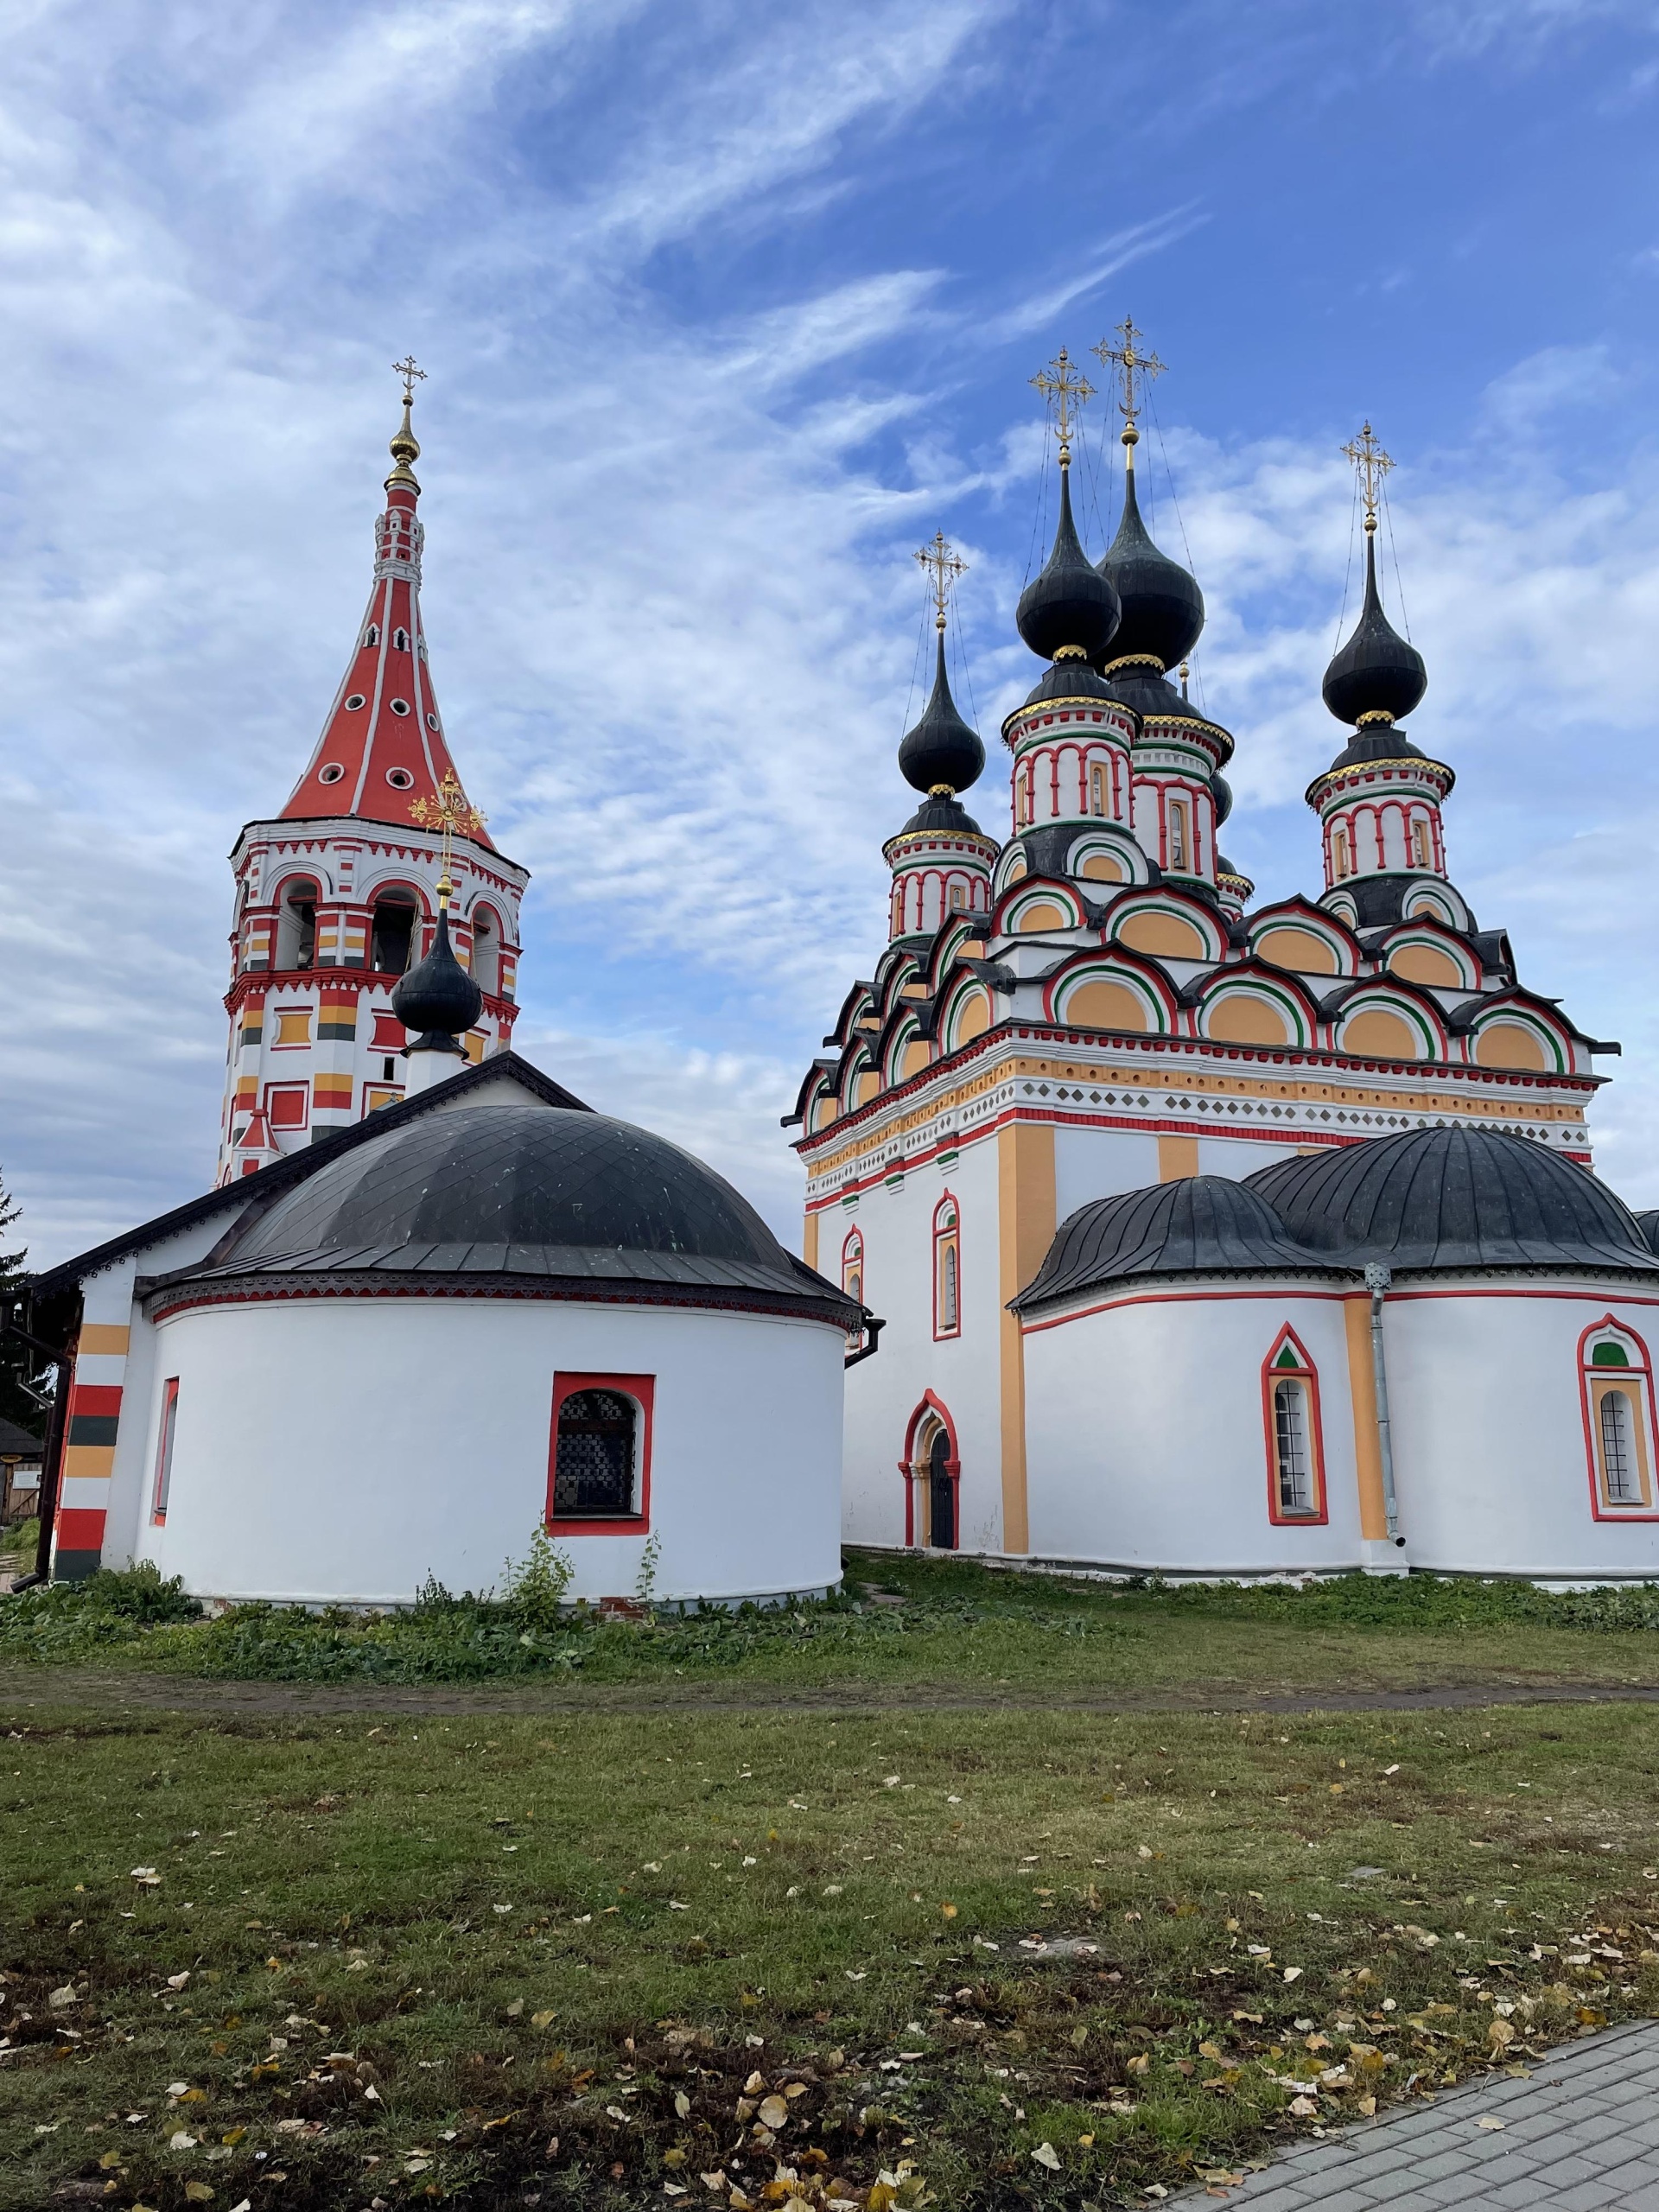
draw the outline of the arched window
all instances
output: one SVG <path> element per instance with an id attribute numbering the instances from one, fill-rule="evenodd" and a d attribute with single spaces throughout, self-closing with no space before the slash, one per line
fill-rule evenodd
<path id="1" fill-rule="evenodd" d="M 1168 810 L 1168 866 L 1174 869 L 1186 871 L 1191 866 L 1189 810 L 1186 800 L 1178 798 L 1170 800 Z"/>
<path id="2" fill-rule="evenodd" d="M 1105 765 L 1100 761 L 1091 765 L 1090 774 L 1090 810 L 1096 817 L 1108 816 L 1107 773 Z"/>
<path id="3" fill-rule="evenodd" d="M 501 938 L 500 923 L 493 910 L 486 906 L 477 909 L 473 921 L 472 974 L 480 988 L 489 996 L 499 994 Z"/>
<path id="4" fill-rule="evenodd" d="M 1337 880 L 1344 879 L 1351 873 L 1349 838 L 1345 829 L 1338 828 L 1332 833 L 1332 873 Z"/>
<path id="5" fill-rule="evenodd" d="M 392 642 L 394 648 L 400 652 L 408 652 L 410 644 L 409 634 L 405 629 L 399 627 L 393 632 Z"/>
<path id="6" fill-rule="evenodd" d="M 650 1461 L 654 1378 L 648 1376 L 563 1374 L 555 1377 L 546 1519 L 549 1529 L 578 1534 L 632 1531 L 648 1524 Z"/>
<path id="7" fill-rule="evenodd" d="M 317 884 L 309 879 L 298 879 L 283 887 L 278 915 L 276 968 L 289 970 L 311 969 L 315 961 L 316 905 L 319 894 Z"/>
<path id="8" fill-rule="evenodd" d="M 864 1295 L 864 1248 L 861 1233 L 855 1227 L 849 1234 L 844 1242 L 842 1261 L 842 1287 L 847 1295 L 862 1303 Z"/>
<path id="9" fill-rule="evenodd" d="M 371 938 L 371 967 L 378 972 L 401 975 L 408 969 L 416 938 L 416 906 L 413 895 L 405 890 L 391 890 L 381 894 L 373 904 Z"/>
<path id="10" fill-rule="evenodd" d="M 1428 825 L 1422 818 L 1413 821 L 1411 830 L 1414 865 L 1420 868 L 1427 869 L 1432 866 Z"/>
<path id="11" fill-rule="evenodd" d="M 1653 1412 L 1651 1373 L 1645 1346 L 1633 1332 L 1622 1328 L 1609 1317 L 1585 1337 L 1580 1355 L 1593 1510 L 1598 1517 L 1653 1517 L 1652 1450 Z"/>
<path id="12" fill-rule="evenodd" d="M 953 1196 L 947 1193 L 936 1209 L 933 1222 L 933 1332 L 936 1339 L 953 1338 L 960 1333 L 960 1232 L 958 1208 Z"/>
<path id="13" fill-rule="evenodd" d="M 367 626 L 364 634 L 363 643 L 365 647 L 372 647 L 378 643 L 379 636 L 378 625 L 372 623 Z"/>
<path id="14" fill-rule="evenodd" d="M 1290 1329 L 1283 1330 L 1263 1366 L 1264 1414 L 1269 1475 L 1269 1519 L 1275 1523 L 1322 1523 L 1327 1521 L 1317 1375 L 1303 1347 Z"/>

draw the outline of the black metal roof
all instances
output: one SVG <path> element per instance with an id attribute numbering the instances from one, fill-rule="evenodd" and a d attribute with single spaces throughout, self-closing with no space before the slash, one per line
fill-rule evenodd
<path id="1" fill-rule="evenodd" d="M 930 797 L 925 798 L 912 817 L 903 824 L 899 835 L 931 830 L 953 833 L 961 836 L 986 834 L 962 806 L 957 797 Z"/>
<path id="2" fill-rule="evenodd" d="M 1633 1216 L 1645 1243 L 1656 1255 L 1659 1255 L 1659 1209 L 1638 1211 Z"/>
<path id="3" fill-rule="evenodd" d="M 929 794 L 943 785 L 957 794 L 970 786 L 984 769 L 985 754 L 982 741 L 956 708 L 946 670 L 944 630 L 938 630 L 936 670 L 932 690 L 919 721 L 905 734 L 899 749 L 899 771 L 916 790 Z"/>
<path id="4" fill-rule="evenodd" d="M 393 1130 L 334 1160 L 232 1231 L 207 1259 L 165 1280 L 165 1287 L 296 1276 L 505 1277 L 736 1291 L 856 1311 L 856 1305 L 785 1251 L 741 1194 L 694 1156 L 651 1132 L 591 1111 L 553 1109 L 531 1103 L 461 1105 Z"/>
<path id="5" fill-rule="evenodd" d="M 1293 1243 L 1273 1209 L 1247 1185 L 1227 1178 L 1200 1174 L 1095 1200 L 1071 1215 L 1058 1230 L 1037 1276 L 1011 1303 L 1023 1313 L 1105 1282 L 1148 1275 L 1220 1272 L 1287 1274 L 1331 1273 L 1332 1262 Z"/>
<path id="6" fill-rule="evenodd" d="M 451 1101 L 507 1078 L 550 1106 L 588 1113 L 586 1103 L 511 1050 L 493 1056 L 416 1095 L 268 1164 L 254 1176 L 232 1180 L 28 1280 L 32 1296 L 49 1297 L 82 1281 L 128 1255 L 161 1243 L 218 1214 L 232 1217 L 263 1209 L 275 1198 L 344 1154 L 448 1105 Z"/>
<path id="7" fill-rule="evenodd" d="M 1150 537 L 1139 511 L 1130 448 L 1130 466 L 1126 469 L 1123 508 L 1116 535 L 1098 567 L 1118 592 L 1122 613 L 1109 649 L 1116 655 L 1153 655 L 1166 671 L 1187 658 L 1203 629 L 1205 612 L 1202 592 L 1192 575 L 1161 551 Z"/>
<path id="8" fill-rule="evenodd" d="M 1270 1205 L 1290 1236 L 1306 1249 L 1355 1267 L 1374 1260 L 1397 1268 L 1559 1267 L 1659 1272 L 1659 1263 L 1624 1203 L 1586 1169 L 1529 1140 L 1480 1126 L 1406 1130 L 1346 1147 L 1298 1156 L 1254 1173 L 1245 1184 Z"/>
<path id="9" fill-rule="evenodd" d="M 1329 710 L 1340 721 L 1357 725 L 1367 714 L 1382 713 L 1395 721 L 1409 714 L 1422 699 L 1428 682 L 1425 662 L 1416 648 L 1395 632 L 1383 612 L 1377 587 L 1375 534 L 1368 522 L 1364 594 L 1359 619 L 1352 633 L 1329 663 L 1321 693 Z"/>

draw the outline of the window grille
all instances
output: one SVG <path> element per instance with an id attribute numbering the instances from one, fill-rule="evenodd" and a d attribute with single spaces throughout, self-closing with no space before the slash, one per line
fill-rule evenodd
<path id="1" fill-rule="evenodd" d="M 1621 1389 L 1609 1389 L 1602 1395 L 1599 1406 L 1599 1422 L 1605 1487 L 1609 1503 L 1634 1504 L 1642 1503 L 1634 1439 L 1632 1412 L 1630 1396 Z"/>
<path id="2" fill-rule="evenodd" d="M 1274 1391 L 1276 1471 L 1280 1511 L 1287 1515 L 1310 1514 L 1314 1509 L 1307 1433 L 1305 1389 L 1301 1382 L 1287 1378 L 1276 1382 Z"/>
<path id="3" fill-rule="evenodd" d="M 554 1486 L 554 1517 L 617 1517 L 633 1514 L 638 1409 L 632 1400 L 615 1391 L 599 1389 L 575 1392 L 563 1401 L 559 1412 Z"/>

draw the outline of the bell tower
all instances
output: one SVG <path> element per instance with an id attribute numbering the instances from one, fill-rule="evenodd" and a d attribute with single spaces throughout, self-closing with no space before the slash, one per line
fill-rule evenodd
<path id="1" fill-rule="evenodd" d="M 479 989 L 480 1008 L 460 1043 L 471 1060 L 508 1047 L 515 1018 L 520 905 L 529 873 L 499 853 L 460 784 L 434 691 L 420 603 L 423 533 L 412 465 L 421 454 L 411 423 L 415 383 L 424 375 L 410 358 L 400 363 L 404 416 L 391 443 L 385 506 L 376 522 L 372 587 L 345 673 L 311 756 L 280 815 L 245 825 L 230 857 L 236 881 L 227 1065 L 217 1181 L 239 1177 L 403 1096 L 408 1087 L 407 1035 L 391 1002 L 397 981 L 430 953 L 438 933 L 445 871 L 451 881 L 445 928 L 454 957 Z"/>

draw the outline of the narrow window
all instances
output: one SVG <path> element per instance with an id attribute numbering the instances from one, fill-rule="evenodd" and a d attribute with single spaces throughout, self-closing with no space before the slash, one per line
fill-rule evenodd
<path id="1" fill-rule="evenodd" d="M 395 649 L 400 652 L 407 652 L 409 648 L 409 636 L 407 631 L 400 626 L 394 631 L 392 641 Z"/>
<path id="2" fill-rule="evenodd" d="M 892 891 L 890 906 L 890 935 L 896 936 L 901 932 L 903 925 L 903 889 L 900 884 L 895 883 Z"/>
<path id="3" fill-rule="evenodd" d="M 1332 834 L 1332 860 L 1333 875 L 1338 880 L 1345 878 L 1350 873 L 1350 851 L 1348 836 L 1345 829 L 1338 828 Z"/>
<path id="4" fill-rule="evenodd" d="M 1275 1447 L 1280 1510 L 1284 1515 L 1305 1515 L 1312 1510 L 1305 1391 L 1300 1380 L 1284 1379 L 1274 1384 Z"/>
<path id="5" fill-rule="evenodd" d="M 1426 870 L 1431 867 L 1429 836 L 1427 823 L 1420 818 L 1412 823 L 1412 837 L 1414 866 Z"/>
<path id="6" fill-rule="evenodd" d="M 1031 785 L 1028 779 L 1022 775 L 1015 780 L 1015 827 L 1027 826 L 1031 819 Z"/>
<path id="7" fill-rule="evenodd" d="M 389 893 L 377 900 L 373 907 L 371 938 L 371 967 L 378 972 L 402 975 L 409 967 L 416 919 L 415 900 L 407 893 Z"/>
<path id="8" fill-rule="evenodd" d="M 1189 831 L 1187 803 L 1182 799 L 1172 800 L 1169 808 L 1169 864 L 1172 868 L 1185 871 L 1189 868 Z"/>
<path id="9" fill-rule="evenodd" d="M 288 884 L 284 890 L 277 923 L 276 968 L 288 971 L 310 969 L 315 962 L 318 887 L 314 881 L 303 879 Z"/>
<path id="10" fill-rule="evenodd" d="M 1586 1421 L 1591 1452 L 1593 1509 L 1598 1514 L 1645 1513 L 1651 1508 L 1649 1420 L 1651 1383 L 1645 1349 L 1633 1334 L 1611 1326 L 1611 1318 L 1583 1357 Z"/>
<path id="11" fill-rule="evenodd" d="M 849 1235 L 843 1245 L 842 1274 L 842 1287 L 847 1296 L 863 1303 L 864 1253 L 861 1234 L 855 1228 Z"/>
<path id="12" fill-rule="evenodd" d="M 365 647 L 372 647 L 378 643 L 379 636 L 378 625 L 370 624 L 365 630 L 363 641 Z"/>
<path id="13" fill-rule="evenodd" d="M 953 882 L 950 887 L 948 905 L 950 912 L 956 913 L 965 910 L 967 904 L 966 888 L 961 882 Z"/>
<path id="14" fill-rule="evenodd" d="M 933 1228 L 934 1255 L 934 1335 L 937 1340 L 957 1336 L 960 1329 L 960 1235 L 958 1210 L 954 1198 L 948 1193 L 935 1211 Z"/>
<path id="15" fill-rule="evenodd" d="M 1269 1464 L 1269 1518 L 1275 1522 L 1322 1522 L 1326 1519 L 1317 1377 L 1306 1353 L 1292 1332 L 1283 1331 L 1264 1369 L 1264 1401 Z"/>
<path id="16" fill-rule="evenodd" d="M 1096 761 L 1090 767 L 1090 810 L 1096 817 L 1105 817 L 1108 813 L 1105 765 Z"/>
<path id="17" fill-rule="evenodd" d="M 173 1377 L 165 1382 L 156 1466 L 152 1518 L 157 1523 L 164 1522 L 168 1509 L 173 1459 L 180 1378 Z"/>
<path id="18" fill-rule="evenodd" d="M 498 919 L 489 907 L 480 908 L 474 917 L 470 967 L 475 982 L 486 995 L 493 996 L 499 995 L 501 934 Z"/>
<path id="19" fill-rule="evenodd" d="M 553 1516 L 556 1520 L 626 1518 L 634 1516 L 639 1409 L 632 1398 L 610 1389 L 588 1389 L 564 1396 L 558 1409 L 553 1491 Z"/>

